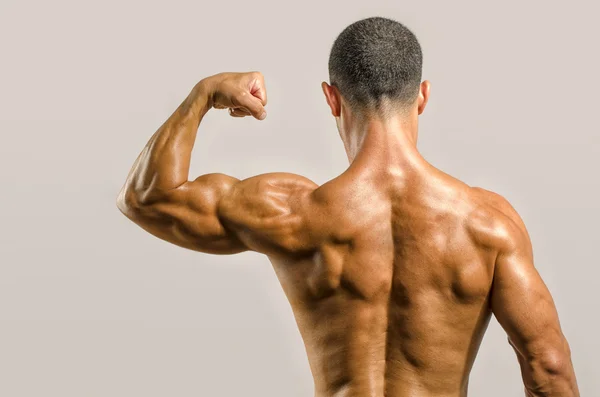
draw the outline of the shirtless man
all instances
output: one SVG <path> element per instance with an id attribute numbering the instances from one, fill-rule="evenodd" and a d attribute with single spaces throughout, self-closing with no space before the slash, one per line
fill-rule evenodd
<path id="1" fill-rule="evenodd" d="M 201 119 L 210 108 L 229 109 L 230 116 L 264 119 L 267 94 L 261 73 L 222 73 L 201 80 L 169 119 L 156 131 L 136 161 L 118 198 L 118 208 L 131 220 L 155 236 L 182 247 L 211 254 L 233 254 L 250 250 L 267 255 L 289 300 L 306 347 L 317 396 L 372 397 L 466 397 L 470 370 L 492 313 L 506 331 L 519 362 L 527 396 L 579 397 L 568 344 L 563 334 L 552 297 L 533 264 L 531 241 L 521 218 L 503 196 L 462 182 L 429 164 L 416 149 L 418 117 L 426 107 L 431 83 L 421 80 L 422 53 L 417 39 L 407 28 L 395 21 L 379 17 L 363 19 L 347 27 L 336 39 L 328 62 L 331 84 L 321 83 L 350 162 L 349 169 L 321 186 L 304 177 L 284 172 L 268 173 L 241 180 L 217 172 L 188 180 L 191 153 Z"/>

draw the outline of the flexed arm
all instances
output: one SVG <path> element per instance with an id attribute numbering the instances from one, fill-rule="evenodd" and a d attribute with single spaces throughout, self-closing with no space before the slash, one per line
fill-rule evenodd
<path id="1" fill-rule="evenodd" d="M 153 195 L 159 195 L 177 188 L 187 182 L 192 151 L 200 122 L 204 116 L 213 106 L 217 108 L 229 108 L 232 116 L 253 114 L 257 119 L 265 112 L 266 94 L 261 73 L 221 73 L 202 80 L 194 87 L 188 96 L 151 138 L 139 156 L 132 168 L 122 192 L 135 195 L 137 200 L 144 202 L 153 202 Z M 132 197 L 120 197 L 121 204 Z"/>
<path id="2" fill-rule="evenodd" d="M 212 108 L 227 109 L 232 117 L 252 116 L 260 120 L 264 119 L 267 100 L 263 77 L 259 72 L 246 73 L 223 73 L 204 79 L 194 87 L 190 94 L 151 138 L 135 162 L 117 199 L 117 206 L 128 218 L 153 235 L 177 245 L 206 253 L 229 254 L 250 250 L 266 253 L 281 251 L 308 250 L 312 245 L 304 228 L 311 205 L 311 193 L 317 185 L 302 176 L 285 173 L 275 173 L 256 176 L 242 181 L 220 173 L 202 175 L 192 181 L 188 180 L 191 154 L 199 125 L 206 112 Z"/>

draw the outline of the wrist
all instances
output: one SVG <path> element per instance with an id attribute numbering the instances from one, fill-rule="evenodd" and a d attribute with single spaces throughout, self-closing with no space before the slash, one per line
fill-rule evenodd
<path id="1" fill-rule="evenodd" d="M 216 92 L 218 84 L 220 83 L 223 77 L 224 73 L 219 73 L 214 75 L 206 77 L 200 81 L 197 85 L 201 91 L 205 94 L 208 99 L 210 103 L 211 108 L 214 104 L 214 96 Z"/>
<path id="2" fill-rule="evenodd" d="M 204 114 L 213 107 L 214 85 L 209 79 L 210 78 L 205 78 L 196 84 L 192 90 L 188 98 L 190 105 L 194 110 L 195 112 Z"/>

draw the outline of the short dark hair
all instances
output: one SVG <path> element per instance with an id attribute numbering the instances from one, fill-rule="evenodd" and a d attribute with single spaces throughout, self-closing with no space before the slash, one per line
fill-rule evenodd
<path id="1" fill-rule="evenodd" d="M 336 39 L 331 50 L 329 61 L 329 71 L 330 83 L 337 88 L 353 110 L 367 108 L 378 108 L 382 99 L 387 97 L 402 106 L 413 103 L 418 95 L 422 71 L 422 52 L 416 36 L 404 25 L 392 19 L 380 17 L 371 17 L 354 22 L 343 30 Z"/>

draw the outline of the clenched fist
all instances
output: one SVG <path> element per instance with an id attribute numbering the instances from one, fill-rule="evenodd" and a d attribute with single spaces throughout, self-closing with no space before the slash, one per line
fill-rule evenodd
<path id="1" fill-rule="evenodd" d="M 212 107 L 219 109 L 229 109 L 229 114 L 233 117 L 253 116 L 257 119 L 262 120 L 267 116 L 264 107 L 267 103 L 267 95 L 263 75 L 259 72 L 250 72 L 244 73 L 226 72 L 214 75 L 207 78 L 203 81 L 206 85 Z"/>

